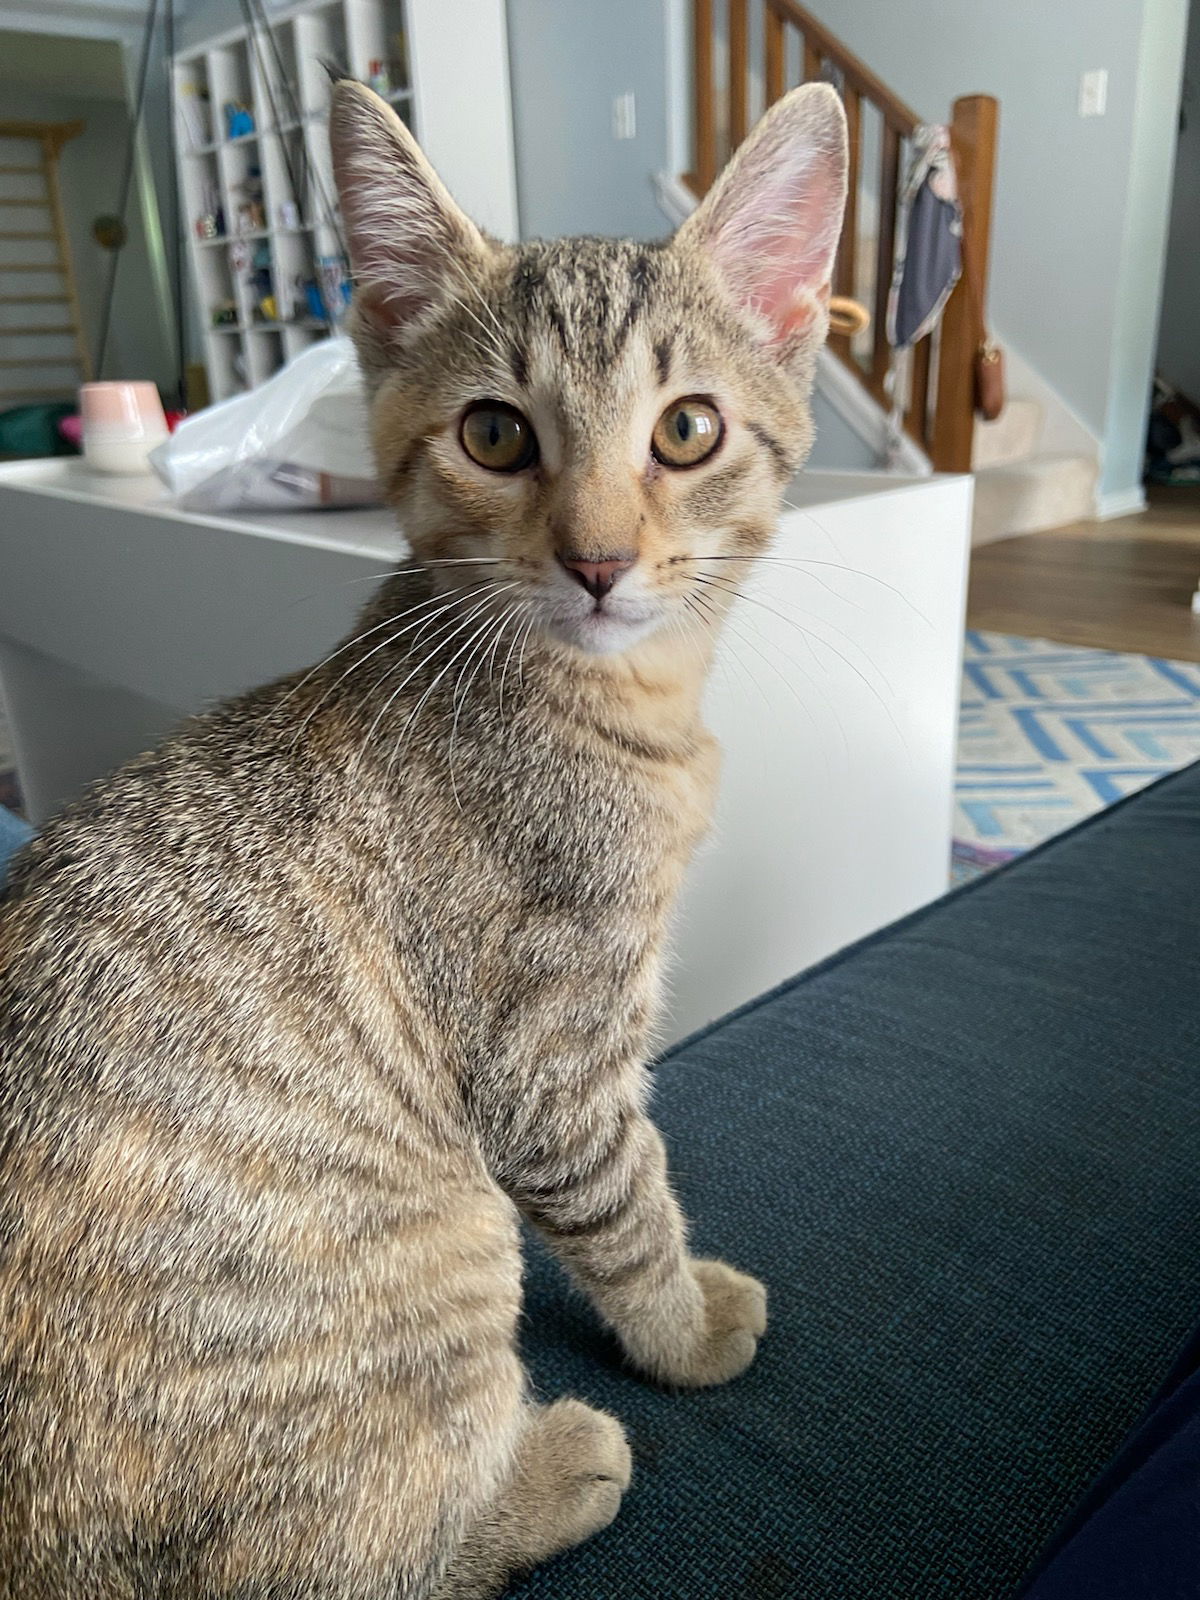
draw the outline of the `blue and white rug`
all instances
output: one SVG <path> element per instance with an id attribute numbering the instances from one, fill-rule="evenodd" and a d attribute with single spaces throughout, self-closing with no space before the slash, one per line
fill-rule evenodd
<path id="1" fill-rule="evenodd" d="M 954 861 L 956 882 L 1002 863 L 1200 755 L 1200 664 L 1085 649 L 1019 637 L 972 631 L 966 636 L 956 789 Z"/>

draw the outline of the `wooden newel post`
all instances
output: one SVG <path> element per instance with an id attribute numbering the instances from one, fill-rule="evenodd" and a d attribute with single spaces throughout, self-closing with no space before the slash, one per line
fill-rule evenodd
<path id="1" fill-rule="evenodd" d="M 964 272 L 946 306 L 942 319 L 935 414 L 930 454 L 936 471 L 970 472 L 975 418 L 974 403 L 975 357 L 984 333 L 981 317 L 985 314 L 999 111 L 997 99 L 985 94 L 962 97 L 953 103 L 950 136 L 963 212 L 964 262 L 969 258 L 978 288 L 978 299 L 964 264 Z"/>

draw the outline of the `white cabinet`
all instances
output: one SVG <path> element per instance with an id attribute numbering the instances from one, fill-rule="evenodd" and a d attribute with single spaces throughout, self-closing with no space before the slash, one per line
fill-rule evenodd
<path id="1" fill-rule="evenodd" d="M 448 186 L 481 224 L 502 237 L 516 237 L 516 205 L 503 0 L 303 0 L 273 11 L 251 8 L 263 25 L 234 30 L 177 56 L 174 63 L 180 193 L 191 263 L 191 282 L 213 400 L 256 385 L 343 319 L 349 280 L 331 170 L 327 123 L 330 83 L 325 63 L 376 86 L 417 133 Z"/>

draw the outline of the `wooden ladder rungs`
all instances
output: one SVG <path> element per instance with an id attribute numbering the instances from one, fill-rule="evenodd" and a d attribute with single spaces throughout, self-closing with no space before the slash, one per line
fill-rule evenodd
<path id="1" fill-rule="evenodd" d="M 50 260 L 0 260 L 0 283 L 11 292 L 0 296 L 0 303 L 29 308 L 26 327 L 0 325 L 0 347 L 11 353 L 22 337 L 68 339 L 74 344 L 74 354 L 28 354 L 18 358 L 10 353 L 0 360 L 0 375 L 18 380 L 18 388 L 0 390 L 0 401 L 72 394 L 79 379 L 73 377 L 51 388 L 19 380 L 36 378 L 38 368 L 75 372 L 85 381 L 92 377 L 92 357 L 83 336 L 81 314 L 61 196 L 58 162 L 64 144 L 83 132 L 84 122 L 47 123 L 0 120 L 0 139 L 31 139 L 40 144 L 40 162 L 29 161 L 26 147 L 10 144 L 0 154 L 0 171 L 40 177 L 40 187 L 33 196 L 17 194 L 6 185 L 0 199 L 0 253 L 6 243 L 34 242 L 50 246 Z M 33 305 L 53 305 L 63 309 L 41 313 L 50 320 L 37 322 Z M 26 294 L 16 292 L 22 285 L 37 292 Z M 52 319 L 66 315 L 66 327 Z"/>

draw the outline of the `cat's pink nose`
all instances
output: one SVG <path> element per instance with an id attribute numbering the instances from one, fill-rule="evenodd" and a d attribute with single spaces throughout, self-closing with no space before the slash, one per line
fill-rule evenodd
<path id="1" fill-rule="evenodd" d="M 579 560 L 562 556 L 560 560 L 567 571 L 598 600 L 603 598 L 613 587 L 620 576 L 634 565 L 634 559 L 621 557 L 610 558 L 597 561 Z"/>

